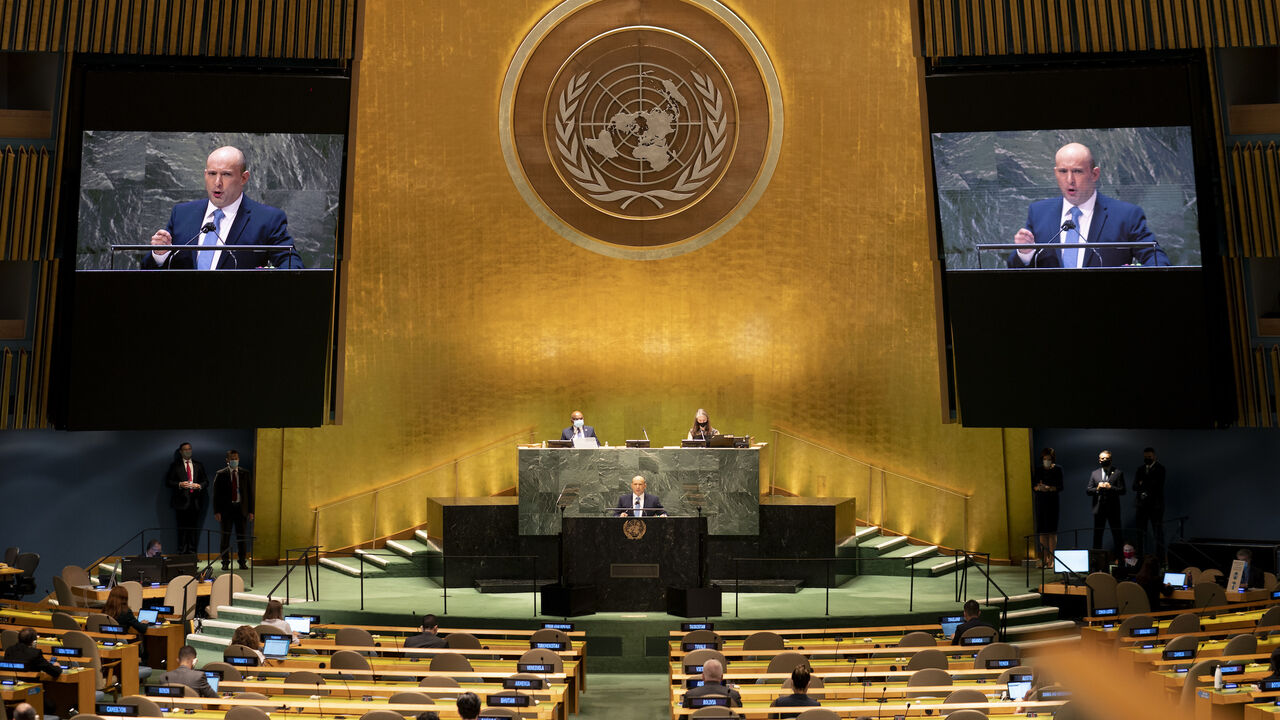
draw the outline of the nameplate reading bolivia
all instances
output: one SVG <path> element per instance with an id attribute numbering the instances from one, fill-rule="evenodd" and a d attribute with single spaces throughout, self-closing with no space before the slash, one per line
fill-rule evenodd
<path id="1" fill-rule="evenodd" d="M 770 61 L 748 26 L 716 0 L 598 0 L 566 0 L 538 23 L 516 52 L 504 83 L 500 121 L 504 154 L 512 177 L 529 206 L 549 225 L 572 242 L 606 255 L 644 259 L 667 257 L 697 248 L 724 233 L 748 212 L 768 183 L 781 142 L 781 97 Z"/>

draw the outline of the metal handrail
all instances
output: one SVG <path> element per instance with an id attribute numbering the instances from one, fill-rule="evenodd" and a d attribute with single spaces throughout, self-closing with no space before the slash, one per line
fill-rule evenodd
<path id="1" fill-rule="evenodd" d="M 269 600 L 281 584 L 285 584 L 285 605 L 291 599 L 288 582 L 291 574 L 298 565 L 297 563 L 290 564 L 290 553 L 300 551 L 304 554 L 298 558 L 305 566 L 306 584 L 304 591 L 304 601 L 312 600 L 310 591 L 312 582 L 310 572 L 311 567 L 310 560 L 313 549 L 317 558 L 317 575 L 315 581 L 315 599 L 320 600 L 318 562 L 320 546 L 313 545 L 304 547 L 285 549 L 285 560 L 286 570 L 282 578 L 266 594 Z"/>
<path id="2" fill-rule="evenodd" d="M 830 616 L 830 591 L 833 583 L 832 562 L 845 561 L 853 561 L 853 558 L 843 557 L 795 558 L 753 557 L 732 557 L 734 568 L 734 589 L 735 617 L 739 617 L 739 598 L 741 579 L 739 561 L 758 562 L 781 562 L 802 563 L 823 562 L 825 566 L 825 572 L 826 582 L 824 588 L 825 607 L 824 615 Z"/>
<path id="3" fill-rule="evenodd" d="M 216 530 L 205 528 L 183 528 L 175 526 L 159 526 L 144 528 L 135 533 L 111 551 L 101 556 L 87 567 L 96 567 L 110 557 L 123 557 L 120 553 L 125 547 L 136 540 L 142 540 L 142 551 L 139 555 L 145 553 L 145 539 L 148 534 L 153 534 L 158 531 L 183 530 L 195 530 L 205 535 L 205 555 L 216 559 L 221 557 L 220 553 L 216 555 L 211 552 L 212 537 L 214 533 L 221 534 L 221 530 Z M 249 563 L 250 574 L 249 587 L 253 585 L 254 567 L 252 550 L 249 554 Z M 251 549 L 257 539 L 256 535 L 244 535 Z M 213 563 L 212 559 L 198 574 L 202 574 L 209 571 Z"/>
<path id="4" fill-rule="evenodd" d="M 1003 601 L 1001 611 L 999 633 L 1001 638 L 1004 638 L 1007 628 L 1007 620 L 1009 596 L 990 575 L 990 553 L 986 553 L 961 549 L 955 549 L 956 557 L 964 556 L 965 565 L 962 571 L 963 580 L 957 580 L 957 603 L 961 598 L 963 593 L 958 590 L 962 587 L 967 591 L 967 575 L 970 564 L 970 557 L 986 557 L 986 566 L 985 570 L 981 565 L 972 565 L 987 578 L 987 585 L 985 597 L 988 602 L 990 601 L 990 591 L 993 586 L 1002 595 Z"/>

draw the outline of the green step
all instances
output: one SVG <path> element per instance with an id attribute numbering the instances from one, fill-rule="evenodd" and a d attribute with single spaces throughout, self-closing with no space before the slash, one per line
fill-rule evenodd
<path id="1" fill-rule="evenodd" d="M 413 558 L 423 556 L 427 556 L 440 553 L 439 549 L 433 546 L 416 539 L 408 539 L 404 540 L 389 540 L 386 544 L 386 549 L 390 551 L 395 552 L 407 558 Z"/>

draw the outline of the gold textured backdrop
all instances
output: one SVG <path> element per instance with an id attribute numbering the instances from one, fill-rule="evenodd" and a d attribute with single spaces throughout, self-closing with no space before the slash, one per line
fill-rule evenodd
<path id="1" fill-rule="evenodd" d="M 391 0 L 365 4 L 360 42 L 347 267 L 345 385 L 341 424 L 315 429 L 259 432 L 261 554 L 311 543 L 314 507 L 407 478 L 413 496 L 491 494 L 514 484 L 515 438 L 556 436 L 575 407 L 613 444 L 647 430 L 657 444 L 682 438 L 696 408 L 704 405 L 720 430 L 769 438 L 775 424 L 808 441 L 776 455 L 773 483 L 799 494 L 864 495 L 867 483 L 821 446 L 885 470 L 971 495 L 964 544 L 1004 557 L 1025 527 L 1026 461 L 1025 431 L 971 430 L 941 422 L 935 288 L 912 3 L 905 0 L 731 0 L 727 4 L 753 28 L 771 55 L 783 85 L 786 131 L 778 169 L 756 209 L 727 235 L 695 253 L 658 261 L 627 261 L 594 254 L 557 236 L 521 201 L 502 161 L 497 128 L 499 90 L 511 53 L 553 1 Z M 903 484 L 884 495 L 884 516 L 921 538 L 950 535 L 961 520 L 936 513 L 937 504 Z M 320 541 L 330 548 L 358 541 L 371 510 L 367 498 L 327 513 Z M 397 507 L 380 533 L 425 514 L 425 508 Z"/>

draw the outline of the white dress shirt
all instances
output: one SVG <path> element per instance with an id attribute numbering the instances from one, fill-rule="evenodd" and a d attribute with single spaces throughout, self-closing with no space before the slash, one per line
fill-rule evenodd
<path id="1" fill-rule="evenodd" d="M 1087 200 L 1078 206 L 1081 212 L 1081 216 L 1076 228 L 1080 236 L 1081 243 L 1087 241 L 1096 202 L 1097 193 L 1096 189 Z M 1018 250 L 1019 256 L 1023 263 L 1029 265 L 1036 251 L 1044 248 L 1031 245 L 1029 250 Z M 1063 197 L 1059 227 L 1071 218 L 1070 211 L 1073 205 Z M 1076 268 L 1084 267 L 1086 256 L 1085 248 L 1080 248 L 1077 259 Z M 1066 242 L 1066 232 L 1060 232 L 1055 242 L 1058 243 Z"/>
<path id="2" fill-rule="evenodd" d="M 230 230 L 233 224 L 244 196 L 243 192 L 235 201 L 223 208 L 224 217 L 215 230 L 219 239 L 219 245 L 225 244 Z M 214 213 L 217 209 L 210 200 L 206 207 L 206 212 L 201 223 L 201 227 L 214 221 Z M 153 256 L 157 264 L 163 264 L 165 257 L 169 251 L 153 251 Z M 211 269 L 217 269 L 222 249 L 213 252 Z M 198 245 L 203 240 L 204 232 L 195 238 L 194 243 Z M 193 256 L 193 264 L 198 267 L 198 261 Z M 178 242 L 177 237 L 173 241 Z"/>

